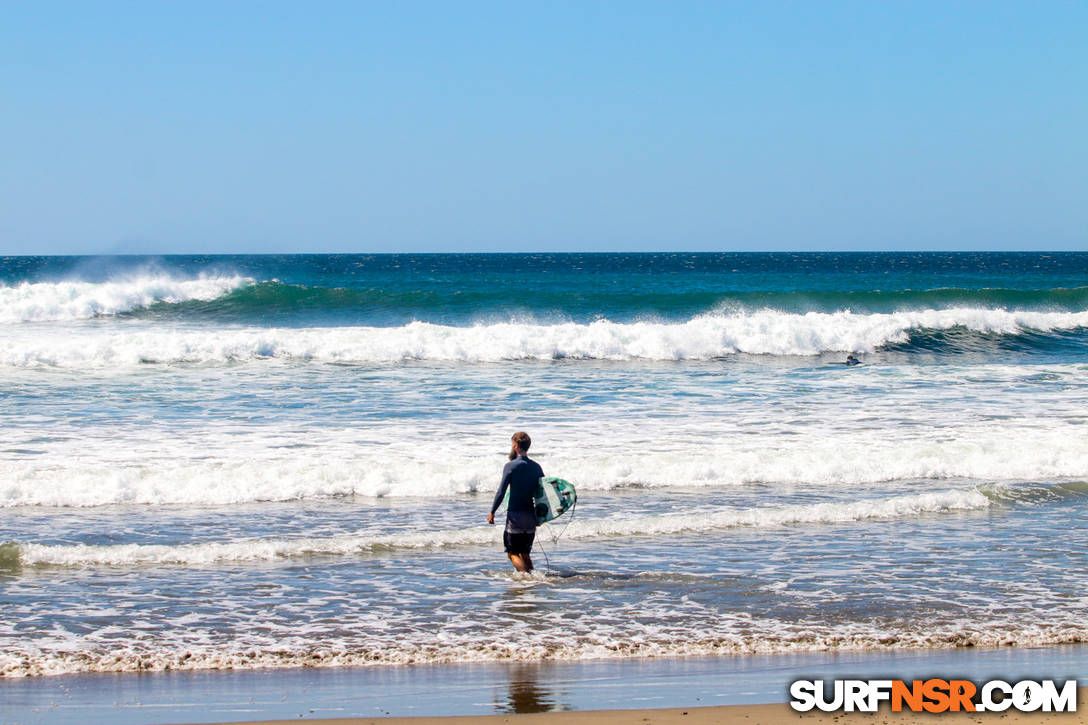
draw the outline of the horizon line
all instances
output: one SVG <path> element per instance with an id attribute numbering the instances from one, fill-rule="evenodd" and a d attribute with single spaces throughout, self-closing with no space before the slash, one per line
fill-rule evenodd
<path id="1" fill-rule="evenodd" d="M 607 255 L 614 254 L 637 255 L 661 255 L 666 254 L 689 255 L 740 254 L 975 254 L 1088 254 L 1086 249 L 1053 249 L 1047 250 L 1013 249 L 904 249 L 864 250 L 842 250 L 828 249 L 806 250 L 783 249 L 769 250 L 669 250 L 553 251 L 547 250 L 525 251 L 383 251 L 379 252 L 361 251 L 314 251 L 226 252 L 91 252 L 69 253 L 54 252 L 44 253 L 0 253 L 1 258 L 44 257 L 169 257 L 192 256 L 222 257 L 295 256 L 355 256 L 494 255 L 517 256 L 548 255 Z"/>

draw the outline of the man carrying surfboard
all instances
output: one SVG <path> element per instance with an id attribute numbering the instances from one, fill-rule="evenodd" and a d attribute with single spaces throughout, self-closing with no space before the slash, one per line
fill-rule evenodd
<path id="1" fill-rule="evenodd" d="M 501 482 L 487 519 L 488 524 L 494 524 L 494 513 L 502 503 L 508 489 L 510 493 L 507 508 L 507 519 L 503 537 L 505 550 L 516 571 L 527 572 L 534 570 L 530 554 L 534 542 L 537 524 L 535 509 L 535 497 L 544 471 L 538 464 L 526 456 L 532 441 L 526 432 L 517 432 L 511 437 L 512 446 L 509 456 L 510 460 L 504 467 Z"/>

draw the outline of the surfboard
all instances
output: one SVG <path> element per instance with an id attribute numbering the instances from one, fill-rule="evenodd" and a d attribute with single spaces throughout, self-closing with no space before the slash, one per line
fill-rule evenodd
<path id="1" fill-rule="evenodd" d="M 563 479 L 545 476 L 539 480 L 537 491 L 534 495 L 534 506 L 537 524 L 542 524 L 557 518 L 574 506 L 577 499 L 576 489 L 574 485 Z M 509 490 L 504 499 L 504 503 L 508 508 L 509 500 Z"/>
<path id="2" fill-rule="evenodd" d="M 553 520 L 573 507 L 577 499 L 576 489 L 572 484 L 565 480 L 555 477 L 542 477 L 539 482 L 539 490 L 534 498 L 537 523 L 541 524 Z"/>

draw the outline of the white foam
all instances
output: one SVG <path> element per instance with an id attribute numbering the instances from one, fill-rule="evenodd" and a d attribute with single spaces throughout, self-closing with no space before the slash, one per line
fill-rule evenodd
<path id="1" fill-rule="evenodd" d="M 272 359 L 329 362 L 397 362 L 411 360 L 479 362 L 568 359 L 626 360 L 707 360 L 737 353 L 808 356 L 835 351 L 871 352 L 887 344 L 906 342 L 914 329 L 946 330 L 960 327 L 979 332 L 1012 334 L 1030 330 L 1065 330 L 1088 326 L 1088 312 L 1040 312 L 971 308 L 856 315 L 850 312 L 795 314 L 771 310 L 707 314 L 679 323 L 641 322 L 623 323 L 601 320 L 590 323 L 536 324 L 514 322 L 457 327 L 416 321 L 400 327 L 272 328 L 224 328 L 195 331 L 146 328 L 129 332 L 67 331 L 62 335 L 14 336 L 0 353 L 0 364 L 18 367 L 104 368 L 183 363 L 220 364 Z M 167 290 L 150 291 L 144 286 L 117 303 L 73 301 L 74 312 L 58 311 L 59 303 L 39 315 L 91 315 L 106 309 L 127 309 L 161 299 L 174 299 L 182 294 L 215 296 L 246 282 L 240 278 L 175 283 Z M 23 311 L 17 314 L 38 320 L 39 313 Z"/>
<path id="2" fill-rule="evenodd" d="M 111 431 L 110 438 L 77 436 L 46 449 L 46 455 L 0 454 L 6 474 L 0 482 L 0 507 L 90 507 L 112 505 L 225 505 L 355 496 L 452 498 L 495 489 L 502 462 L 493 442 L 502 440 L 502 430 L 471 436 L 455 430 L 431 456 L 419 454 L 427 434 L 395 426 L 368 434 L 381 437 L 373 443 L 357 444 L 355 431 L 311 431 L 309 448 L 276 449 L 279 440 L 256 428 L 244 435 L 221 435 L 217 431 L 165 434 L 140 442 L 140 432 Z M 654 440 L 654 450 L 643 450 L 634 430 L 618 421 L 596 421 L 596 441 L 583 440 L 589 425 L 539 430 L 549 449 L 540 450 L 545 470 L 573 481 L 583 494 L 620 488 L 730 487 L 753 483 L 806 487 L 854 488 L 894 481 L 961 479 L 991 481 L 1051 481 L 1088 477 L 1088 443 L 1081 428 L 1052 421 L 1007 422 L 1000 426 L 964 422 L 952 430 L 931 425 L 902 426 L 902 432 L 879 429 L 836 430 L 811 419 L 789 429 L 789 435 L 746 435 L 743 411 L 737 411 L 739 432 L 698 418 L 687 428 L 677 421 Z"/>
<path id="3" fill-rule="evenodd" d="M 12 286 L 0 286 L 0 323 L 47 322 L 79 320 L 128 312 L 162 302 L 177 303 L 193 300 L 213 300 L 239 288 L 253 283 L 252 279 L 240 276 L 202 276 L 191 279 L 181 279 L 163 274 L 144 274 L 100 283 L 77 281 L 43 282 L 35 283 L 26 282 Z"/>
<path id="4" fill-rule="evenodd" d="M 393 549 L 423 549 L 493 544 L 501 538 L 500 527 L 477 526 L 380 535 L 338 535 L 322 537 L 250 539 L 242 541 L 171 545 L 45 545 L 29 543 L 18 544 L 20 564 L 27 566 L 61 566 L 202 565 L 232 562 L 267 561 L 313 555 L 349 555 Z M 693 513 L 689 512 L 653 516 L 613 517 L 573 520 L 563 530 L 563 536 L 572 540 L 614 536 L 652 536 L 704 532 L 742 527 L 765 528 L 793 524 L 824 524 L 905 517 L 931 513 L 984 509 L 991 505 L 990 500 L 976 489 L 944 491 L 870 500 Z"/>
<path id="5" fill-rule="evenodd" d="M 964 614 L 958 621 L 906 622 L 877 617 L 854 624 L 783 620 L 741 612 L 700 609 L 669 593 L 669 600 L 607 609 L 605 623 L 594 617 L 560 614 L 549 617 L 508 617 L 497 631 L 482 631 L 478 620 L 455 628 L 445 620 L 439 637 L 431 626 L 388 628 L 373 620 L 355 621 L 334 633 L 319 628 L 311 634 L 297 624 L 271 637 L 248 633 L 225 642 L 206 631 L 194 633 L 191 624 L 161 638 L 118 636 L 87 641 L 60 633 L 44 642 L 27 642 L 25 638 L 0 637 L 0 678 L 93 672 L 324 667 L 463 663 L 497 661 L 529 662 L 644 657 L 721 656 L 809 652 L 1008 646 L 1031 647 L 1084 642 L 1088 634 L 1082 617 L 1066 612 L 1042 622 L 1029 622 L 1013 613 Z"/>

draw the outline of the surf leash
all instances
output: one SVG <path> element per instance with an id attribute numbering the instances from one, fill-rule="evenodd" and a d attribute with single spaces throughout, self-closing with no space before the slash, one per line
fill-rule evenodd
<path id="1" fill-rule="evenodd" d="M 571 515 L 567 520 L 563 527 L 558 534 L 549 537 L 553 545 L 557 547 L 560 538 L 566 531 L 574 517 L 574 515 L 577 505 L 577 498 L 569 510 Z M 540 541 L 536 541 L 536 545 L 544 555 L 546 563 L 546 567 L 550 572 L 552 569 L 547 552 Z M 549 529 L 550 532 L 550 524 Z"/>

